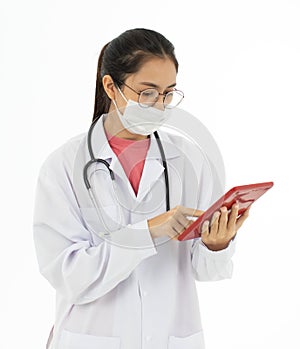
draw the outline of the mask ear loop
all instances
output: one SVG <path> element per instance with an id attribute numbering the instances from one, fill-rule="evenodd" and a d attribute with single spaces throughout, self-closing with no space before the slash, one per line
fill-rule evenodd
<path id="1" fill-rule="evenodd" d="M 119 109 L 115 100 L 112 100 L 113 103 L 116 109 L 116 111 L 119 117 L 121 114 L 123 117 L 123 115 Z"/>
<path id="2" fill-rule="evenodd" d="M 115 100 L 116 99 L 112 99 L 112 101 L 116 109 L 118 115 L 120 118 L 120 114 L 122 117 L 123 115 L 120 110 Z M 128 103 L 128 100 L 123 93 L 117 84 L 115 85 L 121 95 L 124 100 Z"/>
<path id="3" fill-rule="evenodd" d="M 125 96 L 117 84 L 116 86 L 119 92 L 125 101 L 128 103 L 128 100 Z"/>

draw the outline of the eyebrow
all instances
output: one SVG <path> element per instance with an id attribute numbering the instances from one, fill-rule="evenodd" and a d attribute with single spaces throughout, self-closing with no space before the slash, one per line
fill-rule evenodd
<path id="1" fill-rule="evenodd" d="M 158 88 L 161 87 L 153 83 L 149 82 L 140 82 L 139 85 L 144 85 L 155 88 Z M 176 85 L 176 83 L 174 83 L 166 87 L 167 88 L 175 87 Z"/>

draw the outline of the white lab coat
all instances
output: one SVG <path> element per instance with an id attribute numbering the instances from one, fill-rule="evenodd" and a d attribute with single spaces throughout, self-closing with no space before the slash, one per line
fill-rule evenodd
<path id="1" fill-rule="evenodd" d="M 116 194 L 107 170 L 101 163 L 88 174 L 94 189 L 101 201 L 101 209 L 107 220 L 104 224 L 99 219 L 88 195 L 82 179 L 83 167 L 90 160 L 87 148 L 86 133 L 72 138 L 48 157 L 41 168 L 37 185 L 33 227 L 35 244 L 40 271 L 56 290 L 56 311 L 54 329 L 49 348 L 56 349 L 204 349 L 204 341 L 195 280 L 201 281 L 218 280 L 232 277 L 232 257 L 236 241 L 232 241 L 226 249 L 215 252 L 208 250 L 200 239 L 182 241 L 170 240 L 167 236 L 152 240 L 146 220 L 165 211 L 165 187 L 163 168 L 157 144 L 152 134 L 137 197 L 133 191 L 119 161 L 109 146 L 103 128 L 103 116 L 97 123 L 93 131 L 92 145 L 96 156 L 107 160 L 115 174 Z M 205 210 L 214 199 L 212 195 L 213 181 L 206 162 L 186 140 L 177 136 L 159 132 L 167 159 L 170 181 L 170 206 L 182 205 Z M 111 228 L 111 240 L 105 239 L 98 234 Z M 124 227 L 117 227 L 121 219 Z"/>

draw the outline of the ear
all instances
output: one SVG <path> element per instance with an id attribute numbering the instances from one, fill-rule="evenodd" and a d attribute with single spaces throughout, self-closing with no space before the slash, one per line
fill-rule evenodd
<path id="1" fill-rule="evenodd" d="M 115 98 L 116 86 L 115 88 L 114 82 L 111 76 L 109 75 L 104 75 L 102 79 L 102 81 L 103 87 L 108 97 L 112 100 L 116 99 Z"/>

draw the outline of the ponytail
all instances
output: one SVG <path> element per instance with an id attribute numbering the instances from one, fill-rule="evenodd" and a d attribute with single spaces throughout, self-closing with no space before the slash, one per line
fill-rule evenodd
<path id="1" fill-rule="evenodd" d="M 109 43 L 107 43 L 102 49 L 100 55 L 99 55 L 97 71 L 96 83 L 95 96 L 95 102 L 94 107 L 93 122 L 97 119 L 103 114 L 108 112 L 110 105 L 110 100 L 105 91 L 103 86 L 102 79 L 102 77 L 106 74 L 103 74 L 103 59 L 104 53 Z"/>

